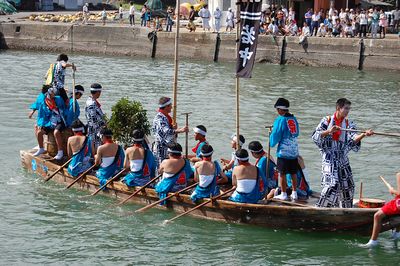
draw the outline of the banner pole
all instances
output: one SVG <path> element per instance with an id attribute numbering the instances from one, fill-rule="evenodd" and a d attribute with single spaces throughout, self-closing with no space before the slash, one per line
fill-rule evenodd
<path id="1" fill-rule="evenodd" d="M 237 146 L 237 150 L 241 148 L 240 143 L 239 145 L 240 127 L 240 108 L 239 110 L 240 104 L 240 81 L 238 76 L 236 74 L 236 130 Z M 237 60 L 239 60 L 238 55 L 239 57 L 240 41 L 240 24 L 241 26 L 240 17 L 240 8 L 241 0 L 237 0 L 236 5 L 236 22 L 237 20 L 236 27 L 236 52 Z"/>
<path id="2" fill-rule="evenodd" d="M 177 112 L 177 97 L 178 77 L 179 60 L 178 53 L 179 40 L 180 20 L 180 0 L 176 0 L 176 8 L 175 12 L 176 16 L 176 30 L 175 39 L 174 60 L 174 69 L 173 90 L 173 122 L 174 126 L 176 124 Z"/>

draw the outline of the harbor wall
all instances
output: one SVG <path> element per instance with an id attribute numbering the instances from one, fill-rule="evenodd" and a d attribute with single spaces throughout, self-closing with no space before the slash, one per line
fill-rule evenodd
<path id="1" fill-rule="evenodd" d="M 174 45 L 175 33 L 158 32 L 156 45 L 147 37 L 151 31 L 147 28 L 133 27 L 82 25 L 77 25 L 53 23 L 40 23 L 25 22 L 21 23 L 0 23 L 0 48 L 5 49 L 40 50 L 68 53 L 72 52 L 145 57 L 151 57 L 153 50 L 156 46 L 155 58 L 174 58 Z M 295 65 L 340 67 L 351 68 L 358 68 L 361 56 L 363 68 L 400 70 L 400 38 L 386 39 L 364 39 L 364 52 L 360 54 L 361 44 L 359 38 L 308 38 L 307 45 L 298 44 L 298 37 L 286 37 L 284 46 L 284 37 L 263 36 L 259 37 L 258 48 L 256 58 L 256 62 L 296 64 Z M 191 33 L 184 31 L 180 34 L 179 51 L 180 58 L 191 59 L 199 59 L 212 62 L 216 51 L 217 34 L 199 32 Z M 225 34 L 220 34 L 220 44 L 218 52 L 218 62 L 235 62 L 235 45 L 236 41 L 235 34 Z"/>

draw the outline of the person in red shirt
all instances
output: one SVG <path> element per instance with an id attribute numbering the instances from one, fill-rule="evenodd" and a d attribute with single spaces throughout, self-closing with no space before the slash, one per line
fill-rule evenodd
<path id="1" fill-rule="evenodd" d="M 397 185 L 396 189 L 392 187 L 389 188 L 389 192 L 396 197 L 387 203 L 380 209 L 375 213 L 374 218 L 374 222 L 371 237 L 369 241 L 364 247 L 370 248 L 378 246 L 378 238 L 382 223 L 382 219 L 387 216 L 394 215 L 400 215 L 400 172 L 396 174 Z M 394 240 L 400 239 L 400 227 L 397 227 L 395 231 L 393 232 L 392 236 Z"/>

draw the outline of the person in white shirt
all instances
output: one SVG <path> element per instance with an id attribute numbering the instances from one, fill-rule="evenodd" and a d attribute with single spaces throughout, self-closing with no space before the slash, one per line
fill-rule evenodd
<path id="1" fill-rule="evenodd" d="M 123 4 L 120 4 L 119 11 L 118 10 L 119 16 L 119 21 L 121 25 L 123 22 L 123 10 L 124 12 L 122 5 Z"/>
<path id="2" fill-rule="evenodd" d="M 219 33 L 221 27 L 221 23 L 222 13 L 220 9 L 218 8 L 220 7 L 216 7 L 216 9 L 213 14 L 214 18 L 214 28 L 215 32 Z"/>
<path id="3" fill-rule="evenodd" d="M 320 20 L 320 15 L 316 10 L 312 16 L 311 32 L 311 36 L 315 35 L 316 36 Z"/>
<path id="4" fill-rule="evenodd" d="M 205 6 L 200 10 L 198 14 L 202 19 L 203 32 L 204 31 L 207 29 L 209 32 L 211 28 L 209 22 L 211 15 L 210 10 L 209 12 L 208 7 L 207 5 L 203 5 Z"/>
<path id="5" fill-rule="evenodd" d="M 317 31 L 317 36 L 320 37 L 325 37 L 327 33 L 326 27 L 324 23 L 321 23 Z"/>
<path id="6" fill-rule="evenodd" d="M 89 12 L 88 7 L 88 3 L 86 3 L 83 7 L 83 20 L 82 24 L 86 24 L 88 20 Z"/>
<path id="7" fill-rule="evenodd" d="M 276 22 L 274 20 L 268 27 L 267 33 L 272 34 L 270 35 L 277 36 L 278 34 L 279 30 L 278 26 L 274 23 Z"/>
<path id="8" fill-rule="evenodd" d="M 364 37 L 365 39 L 367 30 L 368 23 L 368 19 L 366 14 L 364 10 L 362 10 L 360 16 L 359 15 L 360 21 L 360 30 L 359 37 Z"/>
<path id="9" fill-rule="evenodd" d="M 129 17 L 130 26 L 134 26 L 135 24 L 135 8 L 133 2 L 130 2 Z"/>
<path id="10" fill-rule="evenodd" d="M 392 12 L 393 16 L 393 26 L 394 32 L 398 31 L 399 30 L 400 18 L 400 11 L 398 7 L 396 7 L 396 9 Z"/>

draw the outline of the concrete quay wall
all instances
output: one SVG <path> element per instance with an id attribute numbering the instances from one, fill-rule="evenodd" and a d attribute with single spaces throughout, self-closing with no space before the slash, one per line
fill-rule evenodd
<path id="1" fill-rule="evenodd" d="M 120 55 L 144 57 L 151 57 L 153 44 L 148 38 L 149 29 L 136 27 L 101 26 L 87 25 L 76 25 L 52 23 L 40 23 L 25 22 L 21 23 L 0 23 L 0 48 L 5 49 L 40 50 L 69 53 L 74 52 L 113 55 Z M 256 62 L 280 63 L 283 51 L 285 64 L 354 68 L 358 67 L 360 59 L 360 40 L 356 38 L 308 38 L 307 48 L 298 43 L 298 37 L 286 37 L 286 46 L 283 37 L 274 38 L 264 35 L 259 37 Z M 391 39 L 364 39 L 364 46 L 363 67 L 373 69 L 383 69 L 400 70 L 400 37 Z M 180 58 L 205 60 L 212 62 L 216 48 L 217 35 L 213 34 L 200 32 L 192 33 L 183 30 L 180 35 L 179 50 Z M 174 58 L 174 43 L 175 33 L 159 32 L 157 35 L 156 58 Z M 222 62 L 235 62 L 235 34 L 231 34 L 221 34 L 218 60 Z"/>

